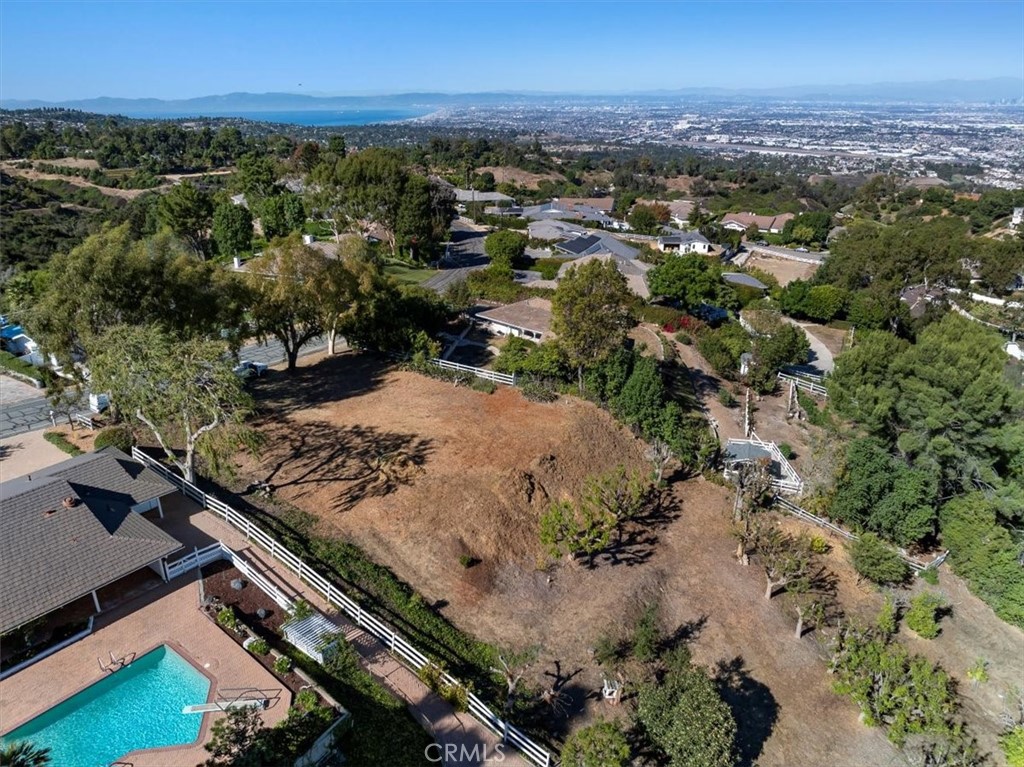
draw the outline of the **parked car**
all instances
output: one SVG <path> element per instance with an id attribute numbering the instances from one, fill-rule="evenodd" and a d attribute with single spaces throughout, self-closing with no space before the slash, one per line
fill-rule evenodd
<path id="1" fill-rule="evenodd" d="M 804 253 L 808 253 L 809 252 L 808 248 L 804 247 L 798 247 L 797 249 L 796 247 L 796 252 Z"/>
<path id="2" fill-rule="evenodd" d="M 268 367 L 266 364 L 246 360 L 242 360 L 238 365 L 234 367 L 233 372 L 242 379 L 247 379 L 253 377 L 260 377 L 267 371 Z"/>

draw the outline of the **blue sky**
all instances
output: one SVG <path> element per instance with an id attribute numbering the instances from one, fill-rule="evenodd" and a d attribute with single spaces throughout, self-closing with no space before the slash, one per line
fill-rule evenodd
<path id="1" fill-rule="evenodd" d="M 489 1 L 359 2 L 249 2 L 0 0 L 0 97 L 57 100 L 103 96 L 178 98 L 243 91 L 281 91 L 330 95 L 427 91 L 535 90 L 569 92 L 612 92 L 700 86 L 754 87 L 1024 76 L 1024 0 L 952 2 L 835 2 L 808 0 L 801 2 L 567 2 Z"/>

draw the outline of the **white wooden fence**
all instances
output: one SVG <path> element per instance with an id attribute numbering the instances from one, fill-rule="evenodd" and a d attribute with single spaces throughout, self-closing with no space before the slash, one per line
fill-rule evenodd
<path id="1" fill-rule="evenodd" d="M 479 378 L 507 385 L 516 385 L 517 379 L 515 375 L 502 373 L 491 370 L 461 364 L 437 358 L 431 360 L 431 363 L 443 368 L 453 370 L 470 373 Z"/>
<path id="2" fill-rule="evenodd" d="M 794 383 L 798 388 L 803 389 L 817 396 L 828 397 L 827 390 L 825 386 L 809 377 L 788 374 L 780 371 L 777 378 L 781 381 Z"/>
<path id="3" fill-rule="evenodd" d="M 391 653 L 417 671 L 431 663 L 430 658 L 419 650 L 367 608 L 351 599 L 336 586 L 256 524 L 230 506 L 207 494 L 134 446 L 132 456 L 152 469 L 180 489 L 184 495 L 223 519 L 293 572 L 318 592 L 327 602 L 341 611 L 358 626 L 379 639 Z M 523 732 L 494 714 L 485 703 L 472 692 L 467 692 L 468 711 L 486 726 L 516 748 L 532 763 L 541 767 L 550 767 L 554 761 L 551 753 L 531 739 Z M 461 682 L 445 673 L 442 680 L 449 685 L 464 687 Z M 263 588 L 251 567 L 245 574 Z M 183 558 L 194 556 L 198 562 L 202 554 L 196 552 Z M 241 558 L 235 558 L 236 567 Z M 213 550 L 209 547 L 201 551 Z"/>
<path id="4" fill-rule="evenodd" d="M 859 536 L 835 524 L 828 520 L 813 514 L 776 495 L 774 500 L 775 505 L 793 516 L 821 527 L 847 540 L 853 541 L 858 540 Z M 929 562 L 923 563 L 911 557 L 904 548 L 896 548 L 900 558 L 917 574 L 930 569 L 937 569 L 945 560 L 948 556 L 948 550 L 939 555 Z"/>

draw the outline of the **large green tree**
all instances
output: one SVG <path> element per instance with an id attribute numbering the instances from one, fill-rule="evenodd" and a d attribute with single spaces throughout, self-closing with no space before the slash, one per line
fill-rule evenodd
<path id="1" fill-rule="evenodd" d="M 190 246 L 196 255 L 205 258 L 209 253 L 209 237 L 213 214 L 213 202 L 209 194 L 201 190 L 189 181 L 185 180 L 175 186 L 161 198 L 158 208 L 159 219 Z"/>
<path id="2" fill-rule="evenodd" d="M 723 701 L 716 685 L 705 670 L 691 664 L 688 651 L 681 647 L 670 654 L 667 669 L 658 683 L 650 682 L 641 686 L 638 696 L 637 718 L 654 745 L 667 756 L 671 767 L 730 767 L 736 763 L 735 746 L 736 722 L 727 704 Z"/>
<path id="3" fill-rule="evenodd" d="M 632 320 L 628 307 L 631 298 L 625 278 L 618 270 L 613 260 L 605 261 L 593 260 L 581 266 L 573 266 L 560 281 L 552 302 L 552 328 L 571 363 L 576 369 L 581 395 L 583 390 L 583 371 L 587 367 L 598 363 L 622 344 Z"/>
<path id="4" fill-rule="evenodd" d="M 251 401 L 233 371 L 223 342 L 198 339 L 178 340 L 155 325 L 113 327 L 90 348 L 91 383 L 95 390 L 109 392 L 113 406 L 124 416 L 140 423 L 150 430 L 168 457 L 189 481 L 195 481 L 195 458 L 199 452 L 215 463 L 224 453 L 227 438 L 236 435 L 251 407 Z M 181 445 L 183 456 L 174 451 L 175 445 Z"/>
<path id="5" fill-rule="evenodd" d="M 112 326 L 122 324 L 157 324 L 174 335 L 184 338 L 219 334 L 220 329 L 234 329 L 239 326 L 246 299 L 242 285 L 235 275 L 212 263 L 200 261 L 169 234 L 164 233 L 142 241 L 133 241 L 128 224 L 92 236 L 68 254 L 55 254 L 50 264 L 48 277 L 40 294 L 26 315 L 26 320 L 46 351 L 65 361 L 73 355 L 83 355 L 90 341 Z"/>
<path id="6" fill-rule="evenodd" d="M 306 219 L 305 211 L 301 198 L 297 195 L 289 191 L 284 191 L 278 194 L 268 197 L 257 203 L 256 208 L 264 235 L 268 240 L 286 236 L 301 229 Z"/>
<path id="7" fill-rule="evenodd" d="M 327 314 L 322 301 L 318 300 L 319 291 L 326 288 L 323 282 L 328 260 L 318 249 L 304 244 L 296 232 L 289 237 L 273 241 L 261 256 L 249 262 L 248 281 L 254 298 L 250 311 L 260 337 L 273 336 L 280 341 L 285 350 L 289 372 L 294 372 L 301 347 L 324 332 L 324 320 Z"/>
<path id="8" fill-rule="evenodd" d="M 669 258 L 662 264 L 651 270 L 648 275 L 648 284 L 652 294 L 669 297 L 678 300 L 684 309 L 694 309 L 702 303 L 731 303 L 732 293 L 721 281 L 721 268 L 706 258 L 699 255 L 688 254 Z"/>
<path id="9" fill-rule="evenodd" d="M 212 234 L 220 253 L 231 256 L 236 256 L 242 252 L 251 250 L 253 235 L 253 222 L 252 215 L 246 207 L 228 202 L 220 205 L 215 209 L 212 222 Z"/>

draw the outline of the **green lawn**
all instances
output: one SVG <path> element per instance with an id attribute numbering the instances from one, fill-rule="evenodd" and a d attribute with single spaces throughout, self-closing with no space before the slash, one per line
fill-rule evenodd
<path id="1" fill-rule="evenodd" d="M 411 268 L 403 263 L 391 261 L 386 264 L 384 269 L 385 273 L 395 279 L 398 283 L 416 285 L 421 283 L 437 273 L 435 270 L 427 268 Z"/>

